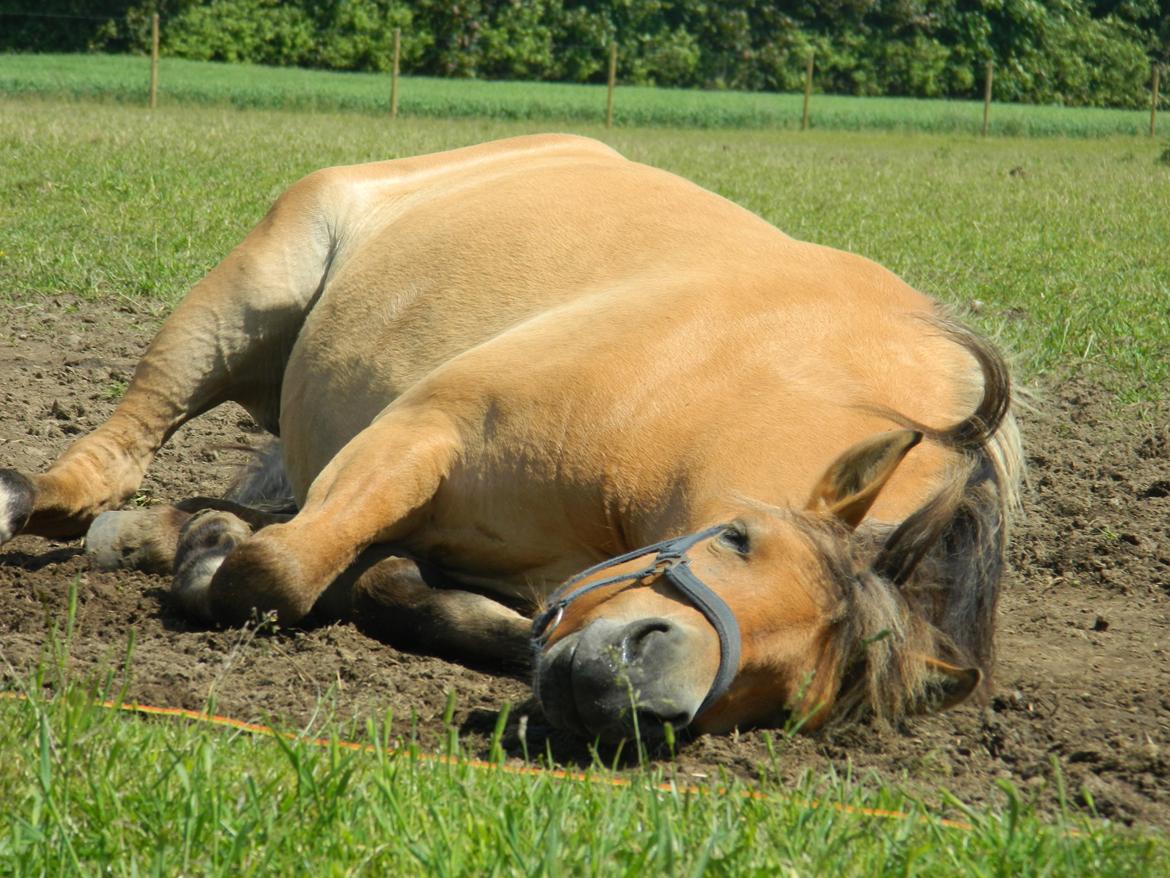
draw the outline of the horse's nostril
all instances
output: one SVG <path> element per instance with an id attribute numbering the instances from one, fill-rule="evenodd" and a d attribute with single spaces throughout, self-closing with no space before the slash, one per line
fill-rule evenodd
<path id="1" fill-rule="evenodd" d="M 640 620 L 629 624 L 621 633 L 620 642 L 621 655 L 626 664 L 638 662 L 645 654 L 653 649 L 658 639 L 670 635 L 674 626 L 666 620 L 653 618 Z"/>

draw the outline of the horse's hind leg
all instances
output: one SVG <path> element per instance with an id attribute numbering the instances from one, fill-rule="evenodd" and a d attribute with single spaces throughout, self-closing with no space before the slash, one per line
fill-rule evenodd
<path id="1" fill-rule="evenodd" d="M 0 470 L 0 544 L 19 532 L 54 538 L 78 537 L 101 511 L 118 506 L 134 493 L 150 461 L 164 442 L 185 421 L 225 401 L 238 400 L 267 429 L 276 432 L 280 385 L 288 355 L 305 317 L 323 283 L 333 247 L 319 203 L 320 178 L 310 178 L 289 190 L 250 235 L 193 289 L 163 325 L 139 364 L 126 394 L 109 419 L 91 433 L 75 441 L 45 474 L 28 476 L 9 470 Z"/>
<path id="2" fill-rule="evenodd" d="M 193 516 L 204 511 L 225 513 L 239 520 L 248 530 L 248 534 L 268 525 L 289 520 L 293 513 L 278 513 L 253 508 L 218 498 L 194 497 L 173 505 L 154 506 L 146 509 L 107 511 L 98 515 L 86 533 L 85 552 L 94 566 L 102 570 L 133 569 L 163 575 L 174 573 L 182 534 Z"/>
<path id="3" fill-rule="evenodd" d="M 94 566 L 104 570 L 133 569 L 160 574 L 173 574 L 181 531 L 192 516 L 205 509 L 231 513 L 254 531 L 271 524 L 289 520 L 296 510 L 284 472 L 280 443 L 272 442 L 256 452 L 223 498 L 193 497 L 174 504 L 146 508 L 103 512 L 96 517 L 86 533 L 85 550 Z"/>
<path id="4" fill-rule="evenodd" d="M 86 534 L 85 551 L 94 567 L 104 570 L 131 569 L 163 575 L 173 572 L 180 533 L 192 514 L 175 506 L 165 505 L 136 510 L 108 511 L 98 515 Z"/>

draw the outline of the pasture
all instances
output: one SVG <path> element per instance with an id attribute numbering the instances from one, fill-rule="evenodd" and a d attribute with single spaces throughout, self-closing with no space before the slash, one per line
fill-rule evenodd
<path id="1" fill-rule="evenodd" d="M 389 74 L 328 72 L 163 58 L 160 62 L 159 100 L 163 102 L 291 110 L 350 111 L 379 115 L 387 112 L 390 86 Z M 594 124 L 604 120 L 606 86 L 537 82 L 497 82 L 419 77 L 401 78 L 399 111 L 405 116 L 439 118 L 489 118 L 554 123 Z M 803 95 L 622 86 L 620 82 L 615 96 L 614 117 L 616 126 L 795 129 L 800 127 Z M 145 102 L 149 60 L 141 57 L 97 55 L 0 55 L 0 93 L 47 95 L 138 104 Z M 982 127 L 982 102 L 901 98 L 865 98 L 817 94 L 811 104 L 811 127 L 827 130 L 882 130 L 977 134 Z M 992 110 L 991 134 L 1034 137 L 1092 137 L 1141 134 L 1148 131 L 1148 111 L 997 104 Z"/>
<path id="2" fill-rule="evenodd" d="M 1162 874 L 1168 869 L 1170 576 L 1167 373 L 1170 369 L 1170 260 L 1165 257 L 1170 171 L 1148 139 L 1034 140 L 917 134 L 618 128 L 566 123 L 554 126 L 602 137 L 630 157 L 674 170 L 756 211 L 790 234 L 866 254 L 947 302 L 1008 348 L 1035 400 L 1023 420 L 1032 481 L 1003 599 L 997 696 L 889 733 L 866 727 L 805 738 L 761 731 L 688 743 L 673 761 L 590 749 L 526 719 L 526 681 L 397 651 L 338 625 L 305 631 L 203 630 L 169 607 L 162 578 L 91 572 L 76 548 L 18 539 L 0 551 L 0 645 L 6 689 L 55 698 L 0 702 L 0 789 L 12 818 L 0 836 L 3 871 L 285 872 L 292 868 L 443 873 L 764 873 Z M 34 471 L 109 411 L 164 311 L 262 216 L 271 200 L 298 176 L 322 166 L 425 152 L 548 127 L 532 121 L 426 119 L 165 105 L 153 114 L 133 105 L 7 97 L 0 112 L 0 362 L 6 381 L 0 413 L 0 463 Z M 239 410 L 220 410 L 182 430 L 159 457 L 138 504 L 221 490 L 256 430 Z M 92 707 L 85 693 L 223 713 L 319 737 L 377 743 L 374 754 L 254 737 L 179 722 L 131 718 Z M 428 762 L 421 753 L 468 754 L 512 765 L 550 762 L 630 781 L 627 788 Z M 832 805 L 898 809 L 913 816 L 891 819 L 838 811 Z M 657 790 L 660 781 L 708 789 L 698 796 Z M 971 830 L 944 827 L 941 815 L 970 823 Z"/>

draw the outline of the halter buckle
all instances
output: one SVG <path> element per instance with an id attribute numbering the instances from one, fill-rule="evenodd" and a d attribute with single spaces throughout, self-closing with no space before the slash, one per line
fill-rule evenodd
<path id="1" fill-rule="evenodd" d="M 545 643 L 562 620 L 564 615 L 566 605 L 562 603 L 558 605 L 556 610 L 551 620 L 545 626 L 540 639 Z"/>

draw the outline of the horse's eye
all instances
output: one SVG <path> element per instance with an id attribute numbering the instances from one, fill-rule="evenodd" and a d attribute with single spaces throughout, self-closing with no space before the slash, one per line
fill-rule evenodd
<path id="1" fill-rule="evenodd" d="M 726 545 L 732 548 L 738 553 L 742 555 L 748 554 L 750 546 L 748 536 L 746 530 L 737 525 L 732 525 L 725 529 L 720 535 L 719 539 Z"/>

